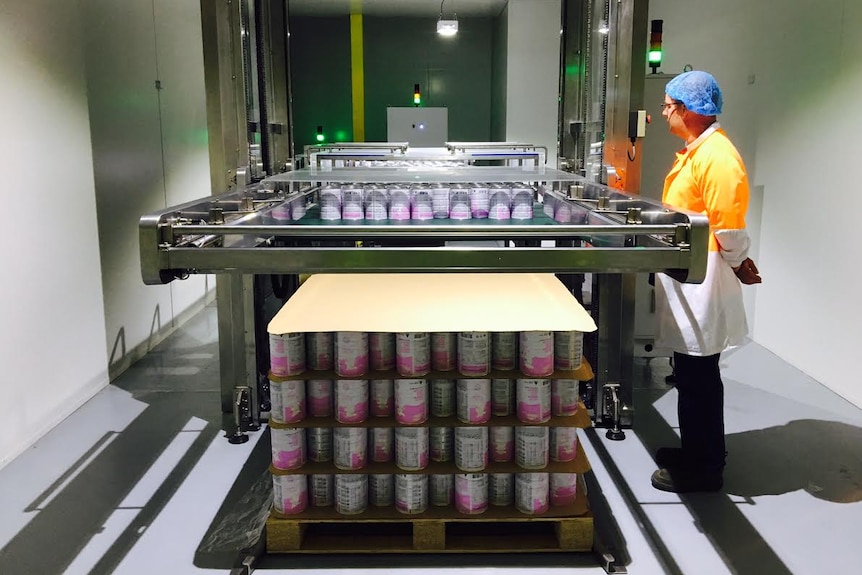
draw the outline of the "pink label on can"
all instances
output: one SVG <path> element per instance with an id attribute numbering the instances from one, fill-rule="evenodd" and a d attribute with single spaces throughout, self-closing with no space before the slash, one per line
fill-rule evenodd
<path id="1" fill-rule="evenodd" d="M 301 421 L 305 416 L 305 408 L 304 403 L 301 403 L 294 407 L 286 406 L 284 408 L 284 423 L 295 423 Z"/>
<path id="2" fill-rule="evenodd" d="M 507 462 L 511 461 L 514 453 L 514 440 L 510 440 L 505 442 L 496 442 L 492 443 L 492 448 L 491 457 L 494 462 Z"/>
<path id="3" fill-rule="evenodd" d="M 273 375 L 283 376 L 287 374 L 287 358 L 283 356 L 271 356 L 270 364 L 270 368 Z"/>
<path id="4" fill-rule="evenodd" d="M 433 219 L 433 212 L 430 206 L 422 204 L 414 205 L 411 214 L 411 219 L 416 220 L 428 220 Z"/>
<path id="5" fill-rule="evenodd" d="M 479 501 L 471 497 L 470 494 L 463 494 L 455 493 L 455 503 L 458 510 L 462 512 L 471 513 L 476 513 L 487 509 L 487 501 Z"/>
<path id="6" fill-rule="evenodd" d="M 297 514 L 303 511 L 307 508 L 308 500 L 307 492 L 303 491 L 295 498 L 285 497 L 282 501 L 282 514 Z"/>
<path id="7" fill-rule="evenodd" d="M 563 486 L 553 489 L 550 496 L 550 503 L 554 506 L 563 506 L 574 505 L 576 498 L 576 489 L 574 485 L 570 486 Z"/>
<path id="8" fill-rule="evenodd" d="M 304 451 L 300 448 L 290 450 L 283 450 L 278 452 L 273 460 L 273 464 L 276 468 L 286 470 L 294 469 L 300 467 L 304 464 Z"/>
<path id="9" fill-rule="evenodd" d="M 370 408 L 372 416 L 377 417 L 387 417 L 392 415 L 394 407 L 393 380 L 371 380 L 371 395 Z"/>
<path id="10" fill-rule="evenodd" d="M 491 357 L 490 338 L 488 332 L 461 332 L 458 336 L 458 368 L 461 373 L 465 375 L 485 375 L 490 371 Z"/>
<path id="11" fill-rule="evenodd" d="M 551 452 L 550 457 L 555 461 L 564 462 L 573 461 L 576 455 L 578 438 L 576 428 L 568 427 L 556 427 L 550 429 Z"/>
<path id="12" fill-rule="evenodd" d="M 332 413 L 332 406 L 331 397 L 328 398 L 324 397 L 309 397 L 309 408 L 312 417 L 329 417 Z"/>
<path id="13" fill-rule="evenodd" d="M 579 405 L 579 383 L 575 380 L 552 380 L 552 394 L 551 399 L 553 416 L 569 416 L 573 415 L 577 412 Z"/>
<path id="14" fill-rule="evenodd" d="M 407 425 L 423 423 L 427 418 L 427 410 L 425 405 L 406 405 L 400 407 L 396 412 L 396 420 L 400 423 Z"/>
<path id="15" fill-rule="evenodd" d="M 359 423 L 365 421 L 368 416 L 369 408 L 367 380 L 338 380 L 336 386 L 336 395 L 335 399 L 336 409 L 336 419 L 342 423 Z"/>
<path id="16" fill-rule="evenodd" d="M 368 369 L 368 343 L 367 334 L 363 333 L 349 332 L 339 332 L 336 336 L 335 350 L 336 360 L 336 370 L 337 374 L 343 377 L 353 377 L 363 375 Z"/>
<path id="17" fill-rule="evenodd" d="M 395 366 L 395 360 L 394 337 L 392 333 L 370 333 L 369 338 L 370 366 L 372 370 L 381 371 L 392 370 Z"/>
<path id="18" fill-rule="evenodd" d="M 432 368 L 437 371 L 448 371 L 455 369 L 456 355 L 456 341 L 454 333 L 432 333 L 431 356 Z"/>
<path id="19" fill-rule="evenodd" d="M 377 399 L 371 403 L 371 414 L 375 417 L 387 417 L 391 415 L 393 411 L 394 403 L 393 399 L 390 397 L 382 401 Z"/>
<path id="20" fill-rule="evenodd" d="M 483 404 L 471 406 L 468 410 L 468 423 L 485 423 L 489 420 L 491 405 L 489 400 Z"/>
<path id="21" fill-rule="evenodd" d="M 410 219 L 410 211 L 408 206 L 404 205 L 391 204 L 389 214 L 389 219 L 394 220 L 401 221 Z"/>
<path id="22" fill-rule="evenodd" d="M 368 402 L 364 401 L 346 405 L 346 406 L 339 405 L 337 416 L 338 421 L 342 423 L 359 423 L 366 420 L 368 412 Z"/>
<path id="23" fill-rule="evenodd" d="M 392 450 L 387 446 L 376 445 L 374 452 L 374 462 L 387 462 L 391 460 Z"/>
<path id="24" fill-rule="evenodd" d="M 351 469 L 360 469 L 364 467 L 366 463 L 366 458 L 364 454 L 360 453 L 354 453 L 350 455 Z"/>
<path id="25" fill-rule="evenodd" d="M 489 219 L 498 220 L 510 220 L 510 212 L 509 207 L 503 204 L 492 205 L 488 215 Z"/>
<path id="26" fill-rule="evenodd" d="M 423 375 L 427 374 L 430 369 L 430 341 L 427 333 L 398 333 L 396 343 L 396 366 L 399 374 L 406 377 Z"/>
<path id="27" fill-rule="evenodd" d="M 553 332 L 522 332 L 520 340 L 521 345 L 520 362 L 520 367 L 523 374 L 534 377 L 542 377 L 552 375 L 554 368 L 553 339 Z"/>

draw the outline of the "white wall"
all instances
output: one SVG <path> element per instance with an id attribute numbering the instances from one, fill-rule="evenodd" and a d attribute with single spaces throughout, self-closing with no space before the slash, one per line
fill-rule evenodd
<path id="1" fill-rule="evenodd" d="M 63 0 L 29 0 L 25 2 L 4 2 L 0 10 L 0 147 L 0 169 L 3 173 L 2 198 L 7 211 L 0 233 L 3 249 L 0 291 L 0 394 L 2 398 L 4 431 L 0 436 L 0 468 L 99 390 L 108 382 L 100 264 L 81 23 L 76 3 Z"/>
<path id="2" fill-rule="evenodd" d="M 89 98 L 105 305 L 106 343 L 113 377 L 161 340 L 176 325 L 179 314 L 202 301 L 207 289 L 213 287 L 212 279 L 200 276 L 165 286 L 145 286 L 141 279 L 137 223 L 143 214 L 210 194 L 200 9 L 199 1 L 141 0 L 84 0 L 86 23 L 86 46 Z"/>
<path id="3" fill-rule="evenodd" d="M 681 3 L 670 0 L 651 0 L 649 18 L 664 18 L 664 72 L 678 72 L 686 62 L 714 73 L 724 89 L 726 112 L 720 119 L 740 149 L 748 165 L 762 223 L 757 258 L 765 283 L 757 288 L 753 339 L 858 406 L 862 406 L 857 357 L 862 346 L 862 307 L 857 300 L 862 271 L 859 267 L 854 201 L 857 194 L 851 172 L 857 159 L 862 118 L 856 110 L 862 85 L 862 5 L 856 0 L 797 0 L 781 3 L 780 8 L 739 0 L 714 3 L 704 0 Z"/>
<path id="4" fill-rule="evenodd" d="M 546 146 L 548 150 L 548 167 L 556 167 L 559 100 L 561 0 L 509 0 L 508 7 L 506 98 L 506 140 Z"/>

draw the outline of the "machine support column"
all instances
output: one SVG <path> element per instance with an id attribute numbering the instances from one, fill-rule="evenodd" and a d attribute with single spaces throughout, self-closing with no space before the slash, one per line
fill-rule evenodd
<path id="1" fill-rule="evenodd" d="M 259 406 L 254 325 L 253 290 L 254 276 L 233 271 L 221 274 L 217 276 L 217 299 L 222 412 L 233 413 L 236 387 L 249 387 L 250 411 L 249 415 L 254 422 L 259 421 Z"/>

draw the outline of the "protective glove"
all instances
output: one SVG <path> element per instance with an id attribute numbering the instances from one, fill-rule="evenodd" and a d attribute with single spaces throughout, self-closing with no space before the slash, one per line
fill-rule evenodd
<path id="1" fill-rule="evenodd" d="M 740 282 L 746 285 L 749 285 L 762 283 L 762 279 L 755 264 L 751 258 L 746 258 L 739 266 L 732 268 Z"/>

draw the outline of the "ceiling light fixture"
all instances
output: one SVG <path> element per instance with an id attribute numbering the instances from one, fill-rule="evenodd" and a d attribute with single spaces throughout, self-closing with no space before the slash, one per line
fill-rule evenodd
<path id="1" fill-rule="evenodd" d="M 444 19 L 443 14 L 443 6 L 446 0 L 441 0 L 440 13 L 437 24 L 437 33 L 442 36 L 451 37 L 458 33 L 458 27 L 457 14 L 453 13 L 453 19 Z"/>

